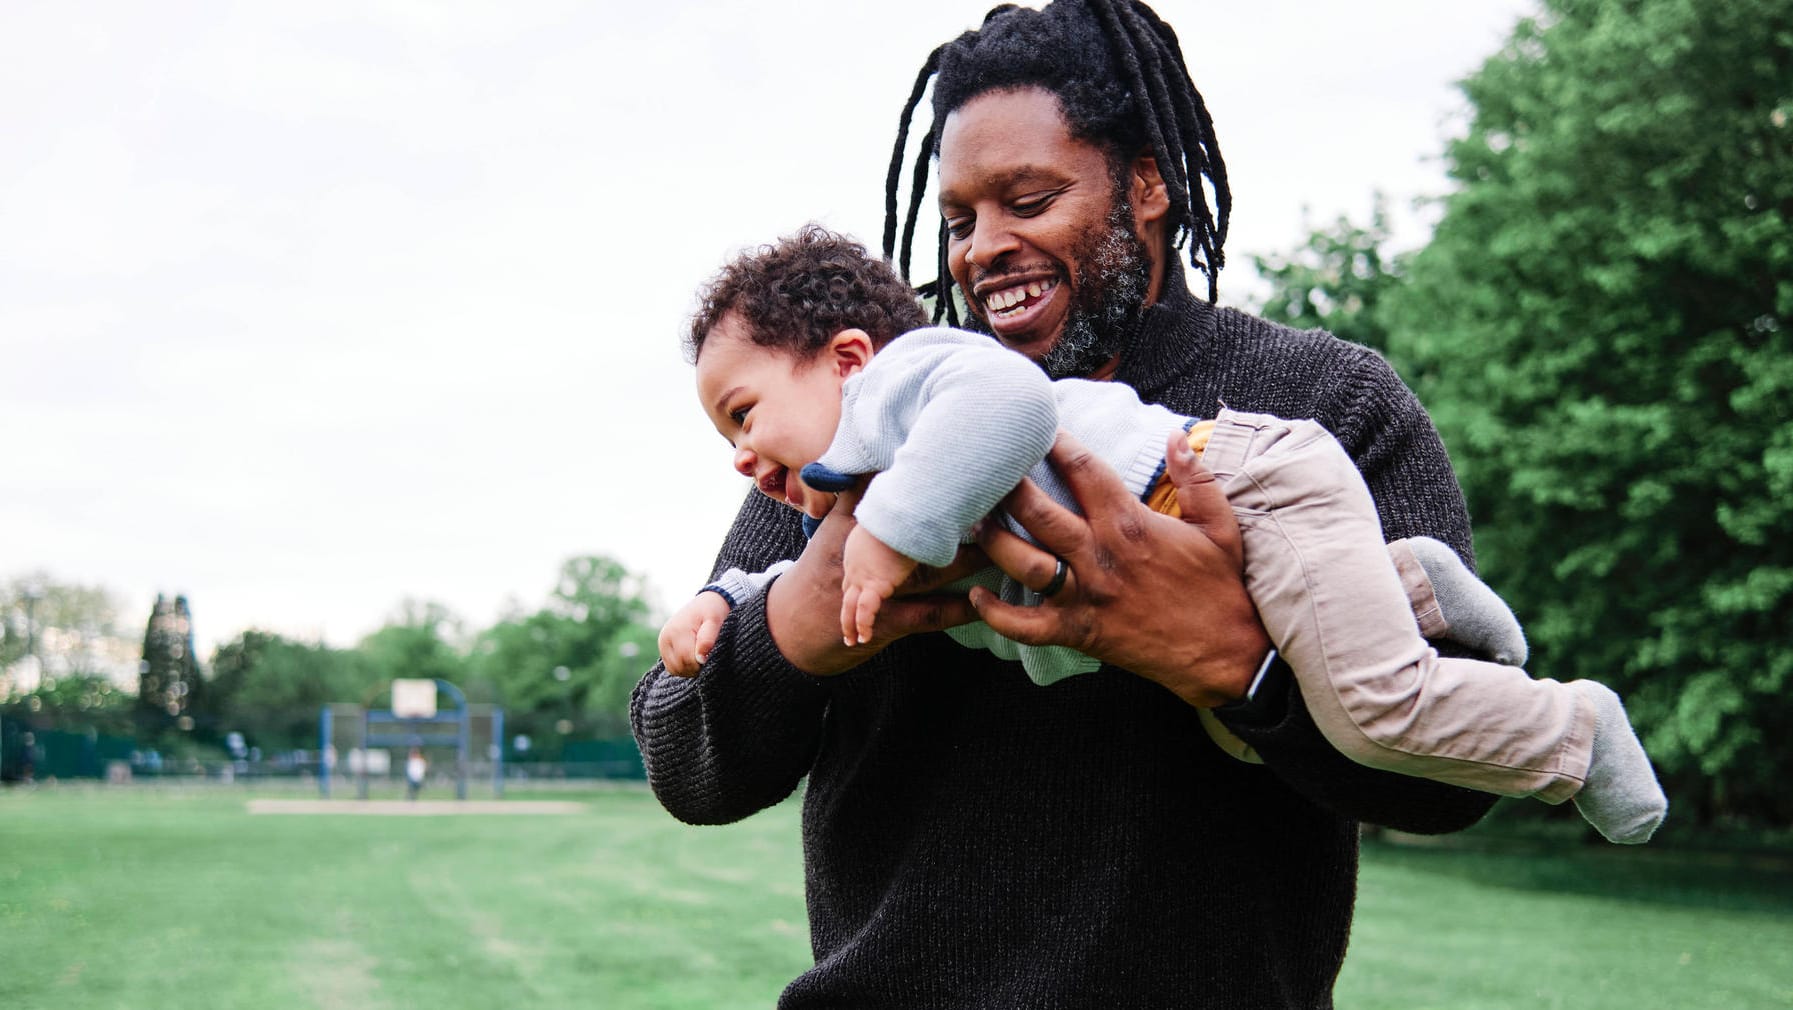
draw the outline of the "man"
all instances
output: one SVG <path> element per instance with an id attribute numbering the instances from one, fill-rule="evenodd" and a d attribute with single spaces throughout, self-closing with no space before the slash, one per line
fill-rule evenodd
<path id="1" fill-rule="evenodd" d="M 1028 585 L 1064 584 L 1041 609 L 1024 612 L 976 594 L 976 614 L 1017 641 L 1071 645 L 1112 665 L 1043 689 L 1018 668 L 924 632 L 973 618 L 965 601 L 925 597 L 888 604 L 872 645 L 850 649 L 840 644 L 838 552 L 852 521 L 844 500 L 806 546 L 794 511 L 751 494 L 722 549 L 717 566 L 760 571 L 779 558 L 799 558 L 762 599 L 736 608 L 696 678 L 647 673 L 631 711 L 655 792 L 674 815 L 699 824 L 736 820 L 785 798 L 807 774 L 803 827 L 814 967 L 786 988 L 781 1007 L 1327 1006 L 1347 937 L 1355 883 L 1357 818 L 1423 831 L 1456 830 L 1482 815 L 1493 798 L 1350 765 L 1324 744 L 1275 661 L 1240 580 L 1236 530 L 1225 511 L 1177 520 L 1151 514 L 1074 445 L 1053 455 L 1089 518 L 1074 516 L 1026 485 L 1007 504 L 1043 546 L 995 533 L 983 542 L 990 557 Z M 1388 537 L 1429 534 L 1467 552 L 1467 520 L 1444 454 L 1423 412 L 1380 358 L 1321 334 L 1298 334 L 1203 302 L 1187 291 L 1174 249 L 1183 234 L 1211 283 L 1221 268 L 1227 197 L 1218 148 L 1168 28 L 1139 4 L 1059 0 L 1041 12 L 1008 7 L 930 57 L 915 94 L 935 71 L 935 124 L 926 141 L 938 158 L 943 222 L 941 310 L 961 291 L 974 323 L 1057 373 L 1113 378 L 1182 413 L 1210 416 L 1221 400 L 1238 409 L 1320 419 L 1351 450 L 1377 497 Z M 1264 761 L 1237 761 L 1204 731 L 1197 706 L 1222 706 L 1220 720 Z M 1182 466 L 1176 479 L 1192 489 L 1206 475 Z M 1221 207 L 1209 214 L 1203 180 Z"/>

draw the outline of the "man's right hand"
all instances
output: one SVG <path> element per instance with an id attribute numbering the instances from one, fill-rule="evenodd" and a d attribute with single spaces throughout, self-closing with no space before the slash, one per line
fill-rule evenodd
<path id="1" fill-rule="evenodd" d="M 935 591 L 989 565 L 975 544 L 962 548 L 953 564 L 943 569 L 921 566 L 898 588 L 897 596 L 882 604 L 870 643 L 848 647 L 843 641 L 841 618 L 843 595 L 843 550 L 849 534 L 856 527 L 852 514 L 864 487 L 840 493 L 837 503 L 793 566 L 771 583 L 766 600 L 768 626 L 775 644 L 794 667 L 813 675 L 834 675 L 856 667 L 894 641 L 909 634 L 940 630 L 979 619 L 964 594 L 942 594 Z"/>

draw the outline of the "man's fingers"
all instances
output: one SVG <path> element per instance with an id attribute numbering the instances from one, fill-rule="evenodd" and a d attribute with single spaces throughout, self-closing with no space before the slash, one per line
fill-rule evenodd
<path id="1" fill-rule="evenodd" d="M 897 588 L 896 595 L 912 595 L 926 593 L 960 580 L 988 567 L 992 563 L 978 545 L 965 545 L 960 547 L 952 563 L 942 569 L 919 564 Z"/>
<path id="2" fill-rule="evenodd" d="M 885 602 L 879 615 L 879 638 L 886 640 L 916 633 L 936 631 L 976 621 L 980 617 L 964 595 L 931 595 L 893 598 Z"/>
<path id="3" fill-rule="evenodd" d="M 1066 431 L 1061 429 L 1046 459 L 1064 482 L 1084 514 L 1089 516 L 1120 514 L 1138 502 L 1113 468 Z M 1038 531 L 1024 521 L 1024 526 L 1038 538 Z"/>
<path id="4" fill-rule="evenodd" d="M 977 616 L 1003 637 L 1022 644 L 1031 645 L 1051 644 L 1061 640 L 1062 612 L 1051 607 L 1028 607 L 1007 603 L 984 587 L 973 587 L 969 595 L 969 601 Z"/>
<path id="5" fill-rule="evenodd" d="M 1176 488 L 1179 509 L 1185 522 L 1198 527 L 1213 543 L 1242 564 L 1241 537 L 1229 504 L 1213 473 L 1203 466 L 1182 431 L 1171 434 L 1167 444 L 1166 461 L 1166 474 Z"/>
<path id="6" fill-rule="evenodd" d="M 1053 579 L 1060 561 L 1057 556 L 1027 542 L 999 523 L 989 522 L 979 533 L 979 542 L 990 562 L 1023 585 L 1038 591 L 1048 586 Z"/>
<path id="7" fill-rule="evenodd" d="M 1031 480 L 1025 480 L 1001 502 L 1003 509 L 1038 542 L 1044 553 L 1068 557 L 1078 554 L 1088 542 L 1088 525 L 1084 519 L 1054 500 Z M 1009 571 L 998 558 L 992 557 L 992 562 Z M 1061 439 L 1070 437 L 1061 433 Z M 1010 557 L 1016 553 L 1011 548 Z"/>

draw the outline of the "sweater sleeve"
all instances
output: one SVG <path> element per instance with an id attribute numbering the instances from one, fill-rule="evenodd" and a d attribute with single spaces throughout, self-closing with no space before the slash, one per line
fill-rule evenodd
<path id="1" fill-rule="evenodd" d="M 826 680 L 809 676 L 789 664 L 773 642 L 766 623 L 764 592 L 738 603 L 723 624 L 709 659 L 694 678 L 670 677 L 659 663 L 646 673 L 633 691 L 630 708 L 631 728 L 642 753 L 651 787 L 665 808 L 680 820 L 697 824 L 728 823 L 745 817 L 787 798 L 810 767 L 819 744 L 828 691 Z M 722 548 L 715 569 L 761 570 L 797 552 L 803 544 L 795 512 L 751 492 Z"/>
<path id="2" fill-rule="evenodd" d="M 726 600 L 731 607 L 737 607 L 750 600 L 763 596 L 771 581 L 791 567 L 795 562 L 787 560 L 778 562 L 761 572 L 746 572 L 737 568 L 727 569 L 699 591 L 715 592 Z"/>
<path id="3" fill-rule="evenodd" d="M 1317 419 L 1337 436 L 1357 464 L 1377 504 L 1386 540 L 1425 534 L 1445 542 L 1472 564 L 1467 509 L 1444 447 L 1423 406 L 1381 357 L 1366 350 L 1352 349 L 1358 357 L 1330 403 L 1323 404 Z M 1498 799 L 1494 795 L 1355 764 L 1332 748 L 1318 730 L 1292 684 L 1249 723 L 1216 713 L 1288 783 L 1314 801 L 1348 817 L 1414 833 L 1433 834 L 1460 830 L 1480 820 Z"/>
<path id="4" fill-rule="evenodd" d="M 837 437 L 821 462 L 844 473 L 877 472 L 855 512 L 858 523 L 891 548 L 923 564 L 950 565 L 966 530 L 998 504 L 1048 452 L 1056 435 L 1058 415 L 1051 382 L 1033 362 L 982 337 L 945 329 L 911 332 L 887 346 L 847 388 Z"/>

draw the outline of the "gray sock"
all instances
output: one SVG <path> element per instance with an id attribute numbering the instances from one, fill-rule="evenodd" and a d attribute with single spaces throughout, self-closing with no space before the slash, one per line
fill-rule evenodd
<path id="1" fill-rule="evenodd" d="M 1590 681 L 1573 681 L 1570 686 L 1585 693 L 1594 704 L 1597 715 L 1590 765 L 1584 786 L 1572 797 L 1579 811 L 1607 840 L 1622 844 L 1639 844 L 1648 840 L 1666 816 L 1668 804 L 1646 754 L 1634 732 L 1618 695 L 1603 685 Z"/>
<path id="2" fill-rule="evenodd" d="M 1513 613 L 1495 592 L 1473 574 L 1449 546 L 1435 539 L 1423 536 L 1410 538 L 1407 542 L 1431 583 L 1443 618 L 1449 627 L 1444 637 L 1486 656 L 1503 665 L 1522 667 L 1529 656 L 1522 628 Z"/>

